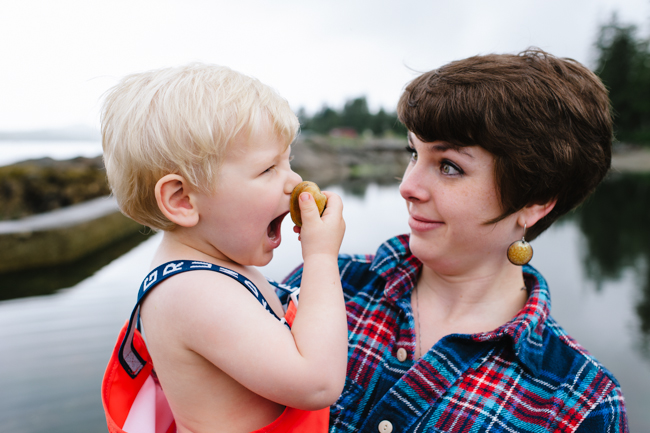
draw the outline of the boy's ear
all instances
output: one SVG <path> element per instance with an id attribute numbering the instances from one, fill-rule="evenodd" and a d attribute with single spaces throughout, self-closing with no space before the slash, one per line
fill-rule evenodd
<path id="1" fill-rule="evenodd" d="M 558 199 L 554 199 L 544 204 L 535 204 L 527 206 L 521 211 L 517 221 L 520 226 L 524 228 L 524 224 L 529 228 L 531 227 L 550 212 L 554 207 Z"/>
<path id="2" fill-rule="evenodd" d="M 199 222 L 199 214 L 192 186 L 181 175 L 169 174 L 163 177 L 156 183 L 155 190 L 155 194 L 158 206 L 162 213 L 172 222 L 179 226 L 186 227 L 193 227 Z"/>

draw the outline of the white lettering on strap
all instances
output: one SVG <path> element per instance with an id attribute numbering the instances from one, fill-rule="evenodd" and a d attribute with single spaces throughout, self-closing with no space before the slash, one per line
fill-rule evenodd
<path id="1" fill-rule="evenodd" d="M 212 266 L 212 264 L 204 262 L 198 261 L 193 261 L 191 266 L 189 267 L 192 268 L 201 268 L 210 269 Z"/>
<path id="2" fill-rule="evenodd" d="M 182 268 L 183 262 L 179 262 L 177 263 L 171 263 L 167 264 L 163 271 L 163 276 L 168 274 L 179 270 Z"/>
<path id="3" fill-rule="evenodd" d="M 244 283 L 256 297 L 259 295 L 258 289 L 257 288 L 250 280 L 246 280 Z"/>
<path id="4" fill-rule="evenodd" d="M 229 275 L 233 277 L 238 278 L 239 276 L 240 275 L 236 272 L 230 269 L 222 267 L 220 267 L 219 270 L 221 272 Z"/>
<path id="5" fill-rule="evenodd" d="M 145 290 L 153 284 L 157 279 L 157 269 L 156 269 L 145 279 L 144 284 L 144 288 Z"/>

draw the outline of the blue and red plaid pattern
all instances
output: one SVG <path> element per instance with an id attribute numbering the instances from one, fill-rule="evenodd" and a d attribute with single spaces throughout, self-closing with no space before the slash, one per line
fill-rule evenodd
<path id="1" fill-rule="evenodd" d="M 380 247 L 375 256 L 340 255 L 339 265 L 347 309 L 349 336 L 349 356 L 346 384 L 342 394 L 331 410 L 331 432 L 379 432 L 390 423 L 392 433 L 407 432 L 628 432 L 623 395 L 616 379 L 550 317 L 550 295 L 544 278 L 530 265 L 523 268 L 529 298 L 525 306 L 513 320 L 490 332 L 470 335 L 453 334 L 444 337 L 419 360 L 414 362 L 415 337 L 410 295 L 423 264 L 409 252 L 407 235 L 389 239 Z M 299 285 L 303 269 L 297 268 L 284 282 L 291 286 Z M 406 350 L 407 358 L 400 363 L 396 352 L 401 348 Z"/>

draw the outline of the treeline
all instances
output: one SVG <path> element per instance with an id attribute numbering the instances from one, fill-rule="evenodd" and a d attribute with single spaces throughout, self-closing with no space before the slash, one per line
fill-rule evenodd
<path id="1" fill-rule="evenodd" d="M 303 133 L 309 131 L 320 134 L 338 133 L 344 135 L 356 134 L 361 135 L 372 132 L 373 136 L 382 136 L 391 135 L 406 136 L 406 128 L 398 121 L 396 113 L 386 111 L 382 108 L 376 113 L 371 113 L 368 108 L 366 97 L 364 96 L 347 101 L 341 110 L 336 110 L 326 105 L 319 111 L 312 116 L 307 115 L 304 109 L 299 110 L 298 115 Z"/>
<path id="2" fill-rule="evenodd" d="M 638 37 L 636 26 L 620 24 L 615 14 L 608 24 L 601 26 L 596 44 L 597 54 L 597 61 L 595 71 L 609 90 L 614 114 L 615 134 L 616 139 L 622 142 L 627 143 L 650 145 L 650 40 Z"/>
<path id="3" fill-rule="evenodd" d="M 609 23 L 601 25 L 595 45 L 597 57 L 595 71 L 608 89 L 614 116 L 615 136 L 618 141 L 625 143 L 650 145 L 650 40 L 639 36 L 637 26 L 620 23 L 614 14 Z M 325 106 L 311 117 L 302 108 L 298 114 L 302 130 L 322 134 L 338 133 L 343 135 L 356 134 L 361 135 L 370 131 L 375 136 L 393 135 L 406 136 L 406 130 L 394 112 L 386 112 L 383 108 L 374 114 L 369 111 L 366 97 L 359 97 L 347 101 L 340 110 Z"/>

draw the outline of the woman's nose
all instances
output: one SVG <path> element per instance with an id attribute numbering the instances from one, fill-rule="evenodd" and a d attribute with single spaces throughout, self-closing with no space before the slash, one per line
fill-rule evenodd
<path id="1" fill-rule="evenodd" d="M 409 167 L 405 172 L 399 187 L 399 192 L 404 199 L 408 201 L 425 201 L 427 196 L 426 188 L 423 188 L 421 176 L 413 167 Z"/>

